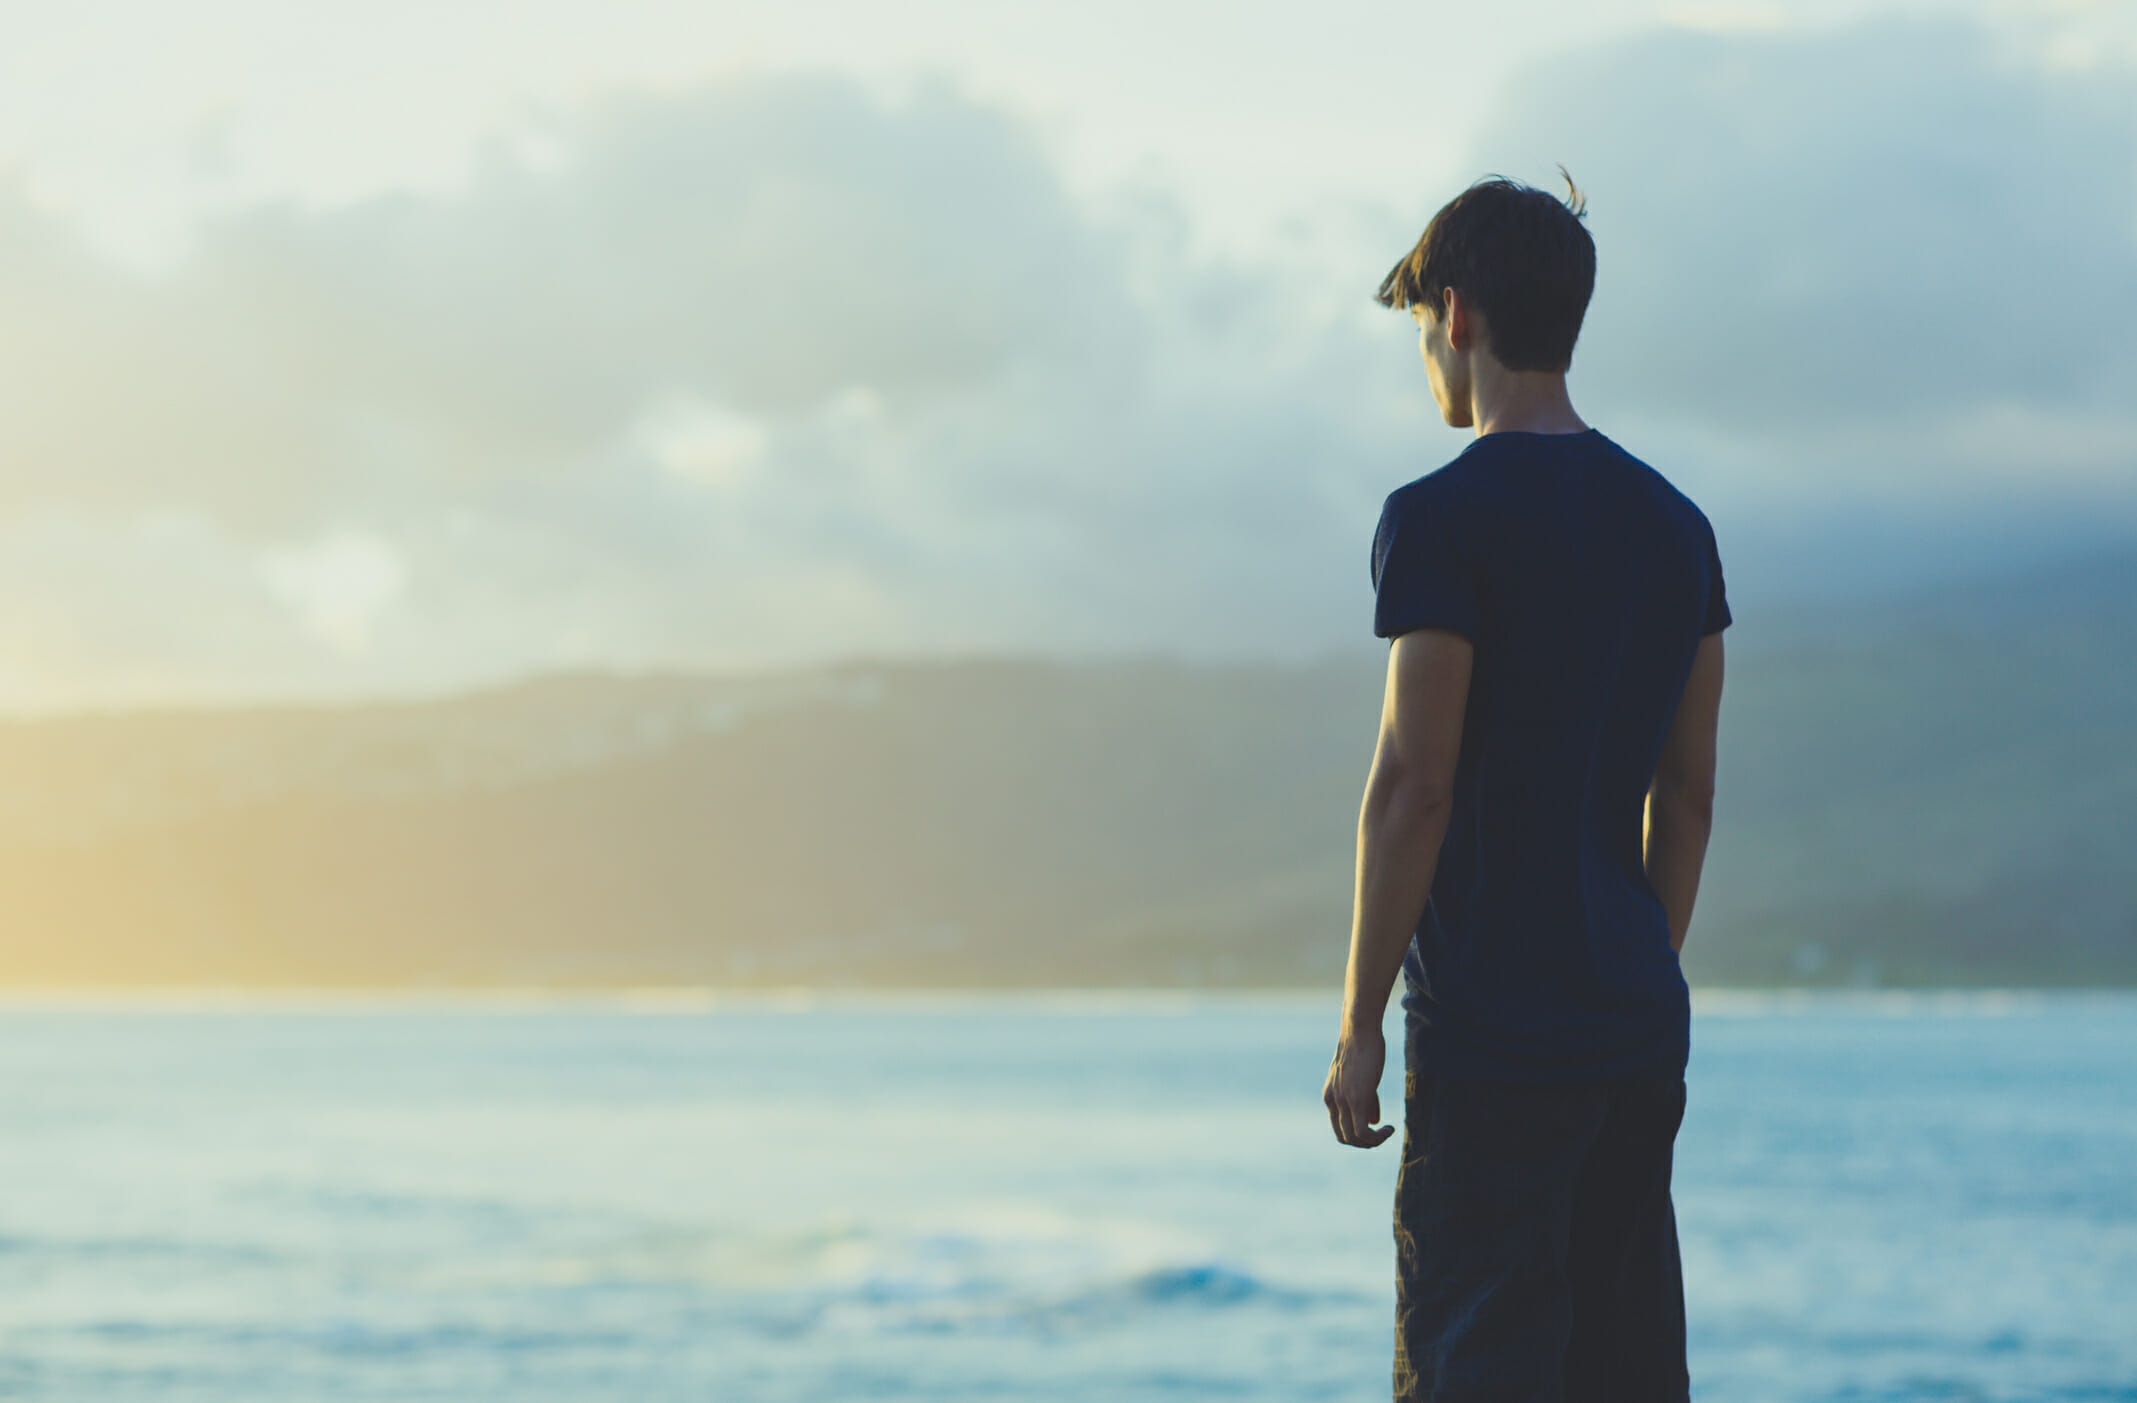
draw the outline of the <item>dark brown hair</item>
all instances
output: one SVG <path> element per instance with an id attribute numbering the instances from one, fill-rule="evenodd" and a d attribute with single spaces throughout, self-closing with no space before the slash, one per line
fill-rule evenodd
<path id="1" fill-rule="evenodd" d="M 1495 174 L 1476 182 L 1436 212 L 1416 244 L 1383 279 L 1374 299 L 1383 306 L 1404 310 L 1421 301 L 1435 317 L 1444 315 L 1444 289 L 1455 287 L 1486 321 L 1491 353 L 1510 370 L 1563 371 L 1568 367 L 1594 283 L 1596 250 L 1584 223 L 1586 200 L 1561 164 L 1570 195 L 1565 199 Z"/>

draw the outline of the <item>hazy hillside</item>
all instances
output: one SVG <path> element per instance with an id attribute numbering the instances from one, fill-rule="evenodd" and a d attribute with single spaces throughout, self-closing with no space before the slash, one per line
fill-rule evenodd
<path id="1" fill-rule="evenodd" d="M 1769 646 L 1744 636 L 1725 709 L 1724 795 L 1692 973 L 1735 980 L 1828 977 L 1914 981 L 2137 981 L 2137 617 L 2137 555 L 2125 555 L 1895 601 L 1879 610 L 1835 610 L 1776 620 Z"/>
<path id="2" fill-rule="evenodd" d="M 433 703 L 84 717 L 0 725 L 0 978 L 19 985 L 142 982 L 1287 983 L 1333 979 L 1347 938 L 1354 822 L 1377 719 L 1385 645 L 1372 643 L 1312 666 L 1188 666 L 1167 660 L 868 662 L 777 677 L 559 677 Z M 2137 556 L 1830 613 L 1765 617 L 1747 600 L 1733 634 L 1718 829 L 1687 966 L 1715 982 L 2137 982 Z"/>

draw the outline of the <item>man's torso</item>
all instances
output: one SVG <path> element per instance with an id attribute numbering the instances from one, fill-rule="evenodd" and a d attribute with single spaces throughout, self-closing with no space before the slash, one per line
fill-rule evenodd
<path id="1" fill-rule="evenodd" d="M 1651 469 L 1594 430 L 1575 435 L 1487 434 L 1445 467 L 1390 493 L 1375 540 L 1376 633 L 1387 636 L 1413 626 L 1453 627 L 1471 636 L 1475 653 L 1452 811 L 1429 902 L 1405 963 L 1405 1007 L 1420 1057 L 1441 1075 L 1544 1083 L 1683 1072 L 1688 1047 L 1689 1000 L 1661 904 L 1646 880 L 1642 853 L 1645 795 L 1701 635 L 1729 621 L 1711 530 L 1698 508 Z"/>

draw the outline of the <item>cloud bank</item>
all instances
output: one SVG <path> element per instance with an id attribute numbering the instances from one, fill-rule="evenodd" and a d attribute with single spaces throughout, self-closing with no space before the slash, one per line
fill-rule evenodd
<path id="1" fill-rule="evenodd" d="M 840 77 L 787 77 L 599 99 L 492 148 L 461 189 L 316 209 L 258 207 L 200 228 L 189 261 L 161 276 L 120 271 L 16 188 L 0 192 L 0 705 L 429 689 L 559 665 L 769 665 L 845 654 L 978 649 L 1304 654 L 1367 640 L 1366 545 L 1381 495 L 1463 446 L 1432 411 L 1405 322 L 1366 297 L 1445 192 L 1394 191 L 1384 258 L 1356 270 L 1357 308 L 1332 314 L 1282 273 L 1190 258 L 1191 212 L 1156 190 L 1094 212 L 1071 199 L 1032 128 L 938 80 L 893 104 Z M 1563 58 L 1518 82 L 1476 159 L 1534 179 L 1563 159 L 1590 191 L 1601 278 L 1573 378 L 1588 416 L 1683 483 L 1777 580 L 1819 520 L 1987 522 L 2058 503 L 2096 523 L 2132 520 L 2137 418 L 2120 389 L 2137 369 L 2137 124 L 2130 73 L 2028 68 L 1967 26 L 1905 21 L 1818 32 L 1662 33 Z M 1937 532 L 1916 529 L 1905 550 L 1938 564 Z"/>

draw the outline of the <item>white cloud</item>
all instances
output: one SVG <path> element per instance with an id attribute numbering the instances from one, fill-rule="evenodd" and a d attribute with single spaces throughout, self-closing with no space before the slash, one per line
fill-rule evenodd
<path id="1" fill-rule="evenodd" d="M 721 489 L 733 489 L 747 485 L 760 468 L 771 435 L 766 421 L 716 403 L 688 397 L 656 405 L 639 417 L 630 433 L 631 440 L 650 454 L 663 470 L 679 479 Z"/>
<path id="2" fill-rule="evenodd" d="M 307 629 L 338 652 L 357 655 L 366 649 L 381 611 L 401 595 L 407 577 L 402 557 L 391 544 L 369 533 L 341 529 L 300 545 L 275 547 L 261 552 L 260 571 L 272 591 L 302 620 Z"/>

